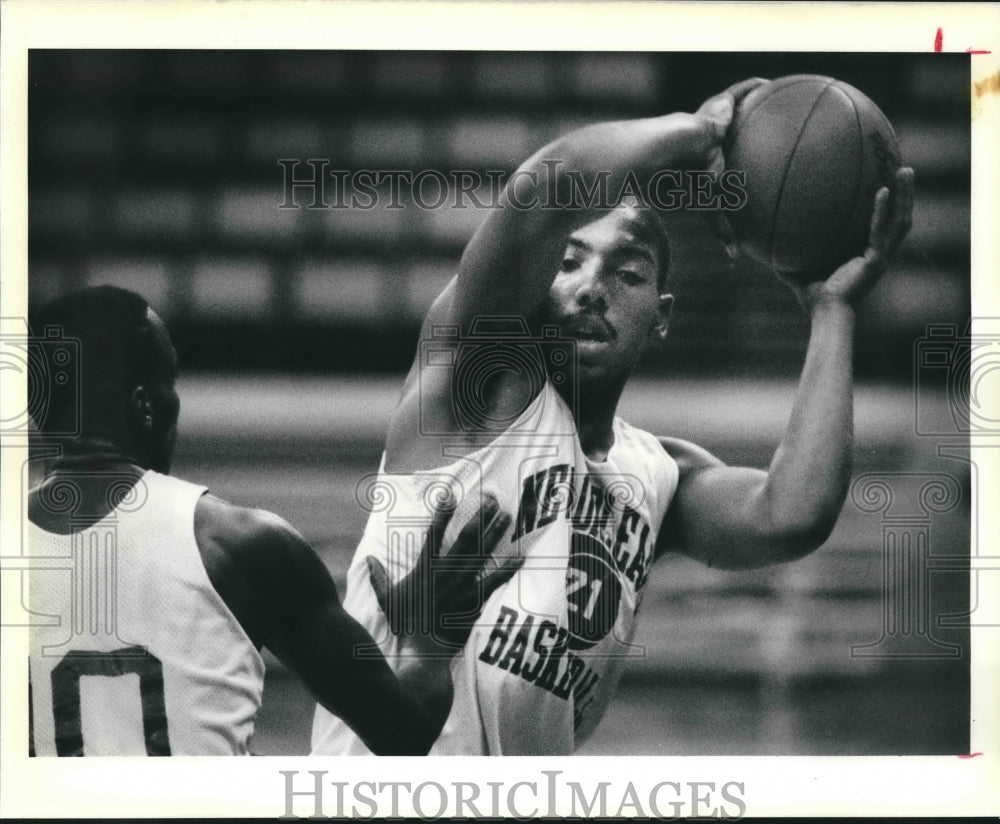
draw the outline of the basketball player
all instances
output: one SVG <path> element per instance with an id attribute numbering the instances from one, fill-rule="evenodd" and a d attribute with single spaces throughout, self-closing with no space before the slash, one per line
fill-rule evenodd
<path id="1" fill-rule="evenodd" d="M 852 342 L 855 307 L 877 278 L 908 230 L 912 205 L 912 170 L 904 169 L 877 194 L 868 250 L 822 279 L 805 285 L 789 283 L 812 321 L 809 345 L 789 425 L 767 471 L 731 467 L 694 444 L 637 430 L 616 415 L 618 401 L 630 373 L 648 344 L 666 336 L 672 301 L 664 286 L 669 250 L 654 213 L 637 203 L 608 208 L 541 208 L 559 174 L 576 173 L 589 190 L 605 173 L 608 192 L 622 191 L 629 173 L 643 186 L 658 169 L 720 169 L 721 149 L 736 101 L 763 81 L 753 79 L 708 100 L 696 113 L 594 125 L 560 138 L 528 159 L 509 180 L 498 209 L 490 211 L 464 251 L 456 277 L 433 305 L 423 327 L 419 351 L 389 430 L 380 472 L 405 507 L 418 514 L 425 485 L 446 477 L 466 497 L 458 511 L 471 512 L 485 489 L 516 515 L 503 541 L 516 545 L 526 560 L 512 580 L 492 595 L 462 654 L 452 661 L 455 690 L 453 709 L 431 754 L 569 755 L 594 729 L 608 705 L 629 654 L 644 584 L 655 557 L 677 550 L 718 569 L 750 568 L 799 558 L 821 545 L 835 525 L 849 482 L 852 444 Z M 377 557 L 395 577 L 407 571 L 409 560 L 385 546 L 382 516 L 374 513 L 349 573 L 345 607 L 379 638 L 385 626 L 365 570 L 367 556 Z M 313 727 L 313 753 L 365 753 L 365 744 L 320 706 Z M 572 342 L 578 358 L 575 373 L 568 368 L 563 339 Z"/>
<path id="2" fill-rule="evenodd" d="M 321 705 L 344 719 L 375 753 L 425 754 L 447 716 L 452 694 L 447 657 L 463 644 L 469 630 L 452 624 L 433 634 L 410 631 L 400 645 L 407 657 L 394 676 L 369 635 L 342 608 L 330 573 L 299 534 L 282 519 L 268 512 L 239 507 L 206 493 L 205 488 L 169 476 L 179 410 L 176 355 L 164 324 L 138 294 L 104 285 L 59 298 L 43 309 L 33 327 L 80 340 L 81 384 L 52 381 L 30 387 L 33 395 L 48 393 L 42 432 L 80 432 L 61 441 L 62 452 L 29 495 L 27 538 L 31 557 L 52 567 L 31 573 L 29 603 L 34 614 L 58 619 L 32 629 L 30 663 L 31 747 L 37 755 L 246 755 L 263 687 L 264 665 L 259 651 L 264 645 L 300 676 Z M 434 616 L 477 614 L 480 587 L 487 593 L 510 577 L 518 562 L 492 559 L 488 554 L 510 521 L 492 502 L 464 527 L 449 561 L 450 578 L 431 587 L 430 565 L 452 513 L 436 510 L 413 576 L 392 588 L 377 563 L 372 570 L 380 600 L 387 605 L 406 603 L 430 606 Z M 421 627 L 410 615 L 391 615 L 395 628 Z M 55 342 L 47 337 L 36 344 L 42 359 Z"/>

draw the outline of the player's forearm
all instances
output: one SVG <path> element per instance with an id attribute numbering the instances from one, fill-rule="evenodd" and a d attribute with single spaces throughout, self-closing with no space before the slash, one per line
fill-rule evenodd
<path id="1" fill-rule="evenodd" d="M 592 219 L 596 212 L 616 204 L 619 196 L 634 192 L 637 185 L 641 196 L 647 194 L 650 182 L 658 172 L 705 167 L 714 136 L 709 124 L 703 119 L 687 113 L 674 113 L 652 118 L 597 123 L 574 131 L 549 144 L 526 161 L 512 177 L 504 193 L 507 202 L 516 207 L 529 203 L 544 204 L 567 224 Z M 564 209 L 551 209 L 552 204 L 569 207 Z"/>
<path id="2" fill-rule="evenodd" d="M 319 704 L 345 722 L 374 754 L 381 755 L 425 755 L 438 734 L 444 718 L 428 711 L 425 700 L 417 693 L 412 676 L 405 680 L 395 673 L 371 635 L 337 603 L 330 602 L 316 611 L 304 610 L 286 613 L 286 621 L 272 621 L 272 634 L 266 645 L 291 669 L 297 673 Z"/>
<path id="3" fill-rule="evenodd" d="M 788 552 L 802 555 L 815 548 L 827 538 L 841 510 L 849 484 L 853 444 L 853 400 L 852 367 L 854 309 L 843 300 L 829 299 L 819 302 L 811 311 L 812 326 L 807 354 L 789 423 L 771 464 L 761 498 L 769 528 L 788 539 Z"/>
<path id="4" fill-rule="evenodd" d="M 363 741 L 376 755 L 426 755 L 440 733 L 451 707 L 452 693 L 450 673 L 445 678 L 441 678 L 437 667 L 417 660 L 404 663 L 395 674 L 399 687 L 393 699 L 374 711 L 384 713 L 384 724 L 368 725 Z"/>
<path id="5" fill-rule="evenodd" d="M 416 737 L 426 741 L 425 753 L 438 737 L 451 709 L 453 697 L 453 685 L 450 667 L 450 659 L 442 658 L 427 658 L 416 655 L 405 660 L 396 673 L 403 691 L 410 697 L 416 707 L 417 726 Z"/>

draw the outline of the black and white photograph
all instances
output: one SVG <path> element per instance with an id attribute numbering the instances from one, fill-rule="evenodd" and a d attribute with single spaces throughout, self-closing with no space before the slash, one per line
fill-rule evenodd
<path id="1" fill-rule="evenodd" d="M 983 203 L 982 119 L 996 119 L 997 75 L 976 80 L 997 41 L 995 8 L 983 7 L 982 42 L 957 43 L 948 25 L 930 27 L 920 49 L 772 48 L 748 30 L 744 49 L 596 47 L 555 36 L 490 48 L 393 36 L 383 47 L 261 37 L 252 43 L 48 42 L 21 50 L 22 153 L 21 261 L 4 252 L 3 377 L 24 402 L 4 405 L 4 635 L 23 650 L 15 683 L 4 655 L 4 771 L 46 771 L 58 756 L 88 757 L 151 777 L 149 756 L 216 756 L 179 762 L 207 775 L 228 756 L 253 755 L 256 815 L 751 816 L 783 808 L 772 798 L 760 806 L 746 764 L 815 768 L 912 763 L 966 771 L 948 804 L 995 813 L 997 798 L 979 779 L 997 729 L 981 712 L 996 696 L 996 534 L 985 489 L 994 484 L 1000 330 L 980 266 L 996 258 L 995 217 Z M 798 789 L 787 809 L 816 811 Z M 867 815 L 845 794 L 842 815 Z"/>

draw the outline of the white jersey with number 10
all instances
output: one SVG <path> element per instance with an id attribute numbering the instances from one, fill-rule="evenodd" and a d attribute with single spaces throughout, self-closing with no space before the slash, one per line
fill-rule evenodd
<path id="1" fill-rule="evenodd" d="M 28 545 L 33 561 L 29 584 L 29 601 L 35 623 L 30 634 L 31 747 L 34 755 L 86 756 L 248 754 L 248 743 L 260 704 L 264 671 L 263 659 L 209 581 L 194 537 L 194 511 L 205 489 L 149 470 L 117 508 L 91 527 L 68 535 L 51 534 L 29 523 Z"/>

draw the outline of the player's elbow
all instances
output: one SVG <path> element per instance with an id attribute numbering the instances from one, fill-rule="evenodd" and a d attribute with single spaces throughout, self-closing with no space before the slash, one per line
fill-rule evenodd
<path id="1" fill-rule="evenodd" d="M 827 541 L 832 533 L 837 519 L 836 513 L 818 513 L 811 516 L 792 519 L 773 525 L 769 532 L 764 538 L 769 546 L 769 553 L 773 558 L 775 563 L 787 562 L 799 559 L 815 551 Z"/>
<path id="2" fill-rule="evenodd" d="M 700 551 L 687 553 L 701 560 L 709 567 L 721 570 L 737 571 L 765 567 L 794 561 L 808 555 L 818 549 L 828 538 L 832 528 L 820 523 L 802 523 L 798 524 L 770 525 L 763 527 L 746 529 L 739 534 L 707 541 Z"/>
<path id="3" fill-rule="evenodd" d="M 509 180 L 504 191 L 504 198 L 523 212 L 526 205 L 539 203 L 557 191 L 568 191 L 570 186 L 583 186 L 589 188 L 597 183 L 606 172 L 598 171 L 606 167 L 607 163 L 598 163 L 591 135 L 595 130 L 595 126 L 587 126 L 560 137 L 545 146 L 523 162 Z M 600 155 L 606 158 L 606 151 Z"/>
<path id="4" fill-rule="evenodd" d="M 761 500 L 765 505 L 758 508 L 758 523 L 762 524 L 757 537 L 771 547 L 770 553 L 780 562 L 798 559 L 816 550 L 828 540 L 836 525 L 844 499 L 836 495 L 817 496 L 807 499 L 803 496 L 776 495 L 765 486 Z"/>

